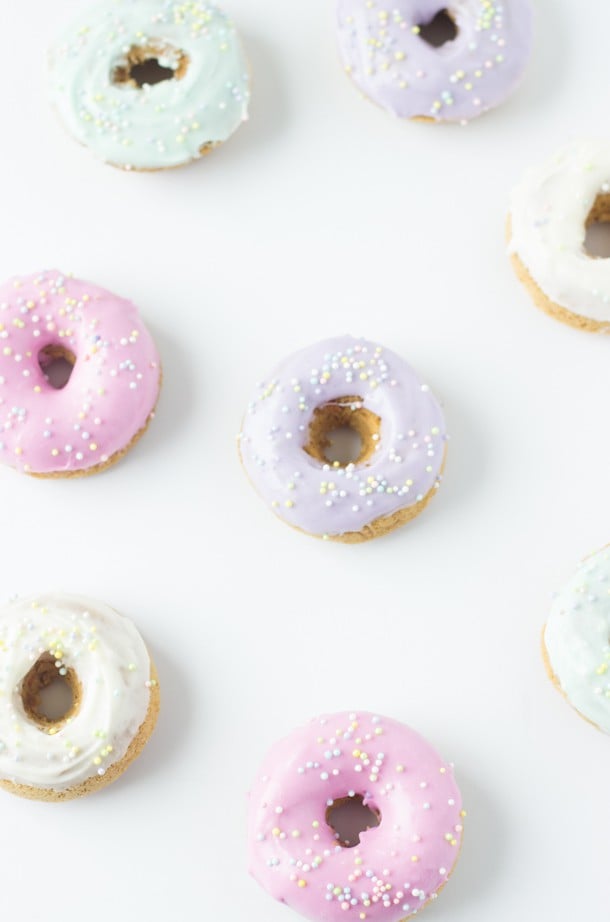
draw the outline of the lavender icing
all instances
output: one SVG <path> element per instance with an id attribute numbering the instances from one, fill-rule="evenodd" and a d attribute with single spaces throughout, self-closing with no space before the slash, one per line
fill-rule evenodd
<path id="1" fill-rule="evenodd" d="M 315 536 L 331 536 L 360 531 L 372 522 L 418 503 L 439 485 L 447 438 L 443 413 L 437 399 L 406 362 L 386 348 L 367 340 L 344 336 L 319 342 L 286 359 L 265 382 L 259 385 L 249 405 L 239 438 L 242 462 L 255 488 L 276 514 L 286 522 Z M 374 453 L 367 462 L 342 467 L 319 463 L 304 450 L 315 408 L 347 396 L 357 396 L 359 404 L 381 418 L 380 436 Z"/>
<path id="2" fill-rule="evenodd" d="M 403 118 L 425 117 L 440 121 L 468 121 L 503 102 L 515 88 L 529 57 L 532 43 L 532 0 L 454 0 L 445 5 L 437 0 L 395 0 L 390 5 L 383 0 L 338 0 L 338 31 L 340 51 L 346 70 L 365 95 L 396 116 Z M 444 9 L 450 14 L 457 28 L 457 37 L 440 47 L 434 47 L 422 39 L 420 27 L 430 22 Z"/>

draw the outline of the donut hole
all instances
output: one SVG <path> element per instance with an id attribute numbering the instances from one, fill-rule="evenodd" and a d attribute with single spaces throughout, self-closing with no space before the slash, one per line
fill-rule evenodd
<path id="1" fill-rule="evenodd" d="M 45 652 L 37 660 L 22 680 L 20 692 L 24 710 L 28 718 L 46 733 L 55 733 L 70 719 L 77 713 L 80 700 L 80 686 L 75 671 L 67 667 L 50 652 Z"/>
<path id="2" fill-rule="evenodd" d="M 363 442 L 360 433 L 350 426 L 343 426 L 327 433 L 326 439 L 328 443 L 324 453 L 326 458 L 329 463 L 343 467 L 356 462 L 361 455 Z"/>
<path id="3" fill-rule="evenodd" d="M 60 390 L 66 386 L 71 376 L 76 361 L 76 357 L 70 350 L 63 346 L 58 344 L 53 344 L 45 347 L 38 353 L 38 364 L 47 381 L 53 389 Z"/>
<path id="4" fill-rule="evenodd" d="M 594 259 L 610 259 L 610 194 L 600 193 L 594 203 L 585 223 L 585 237 L 584 248 L 587 255 Z"/>
<path id="5" fill-rule="evenodd" d="M 381 815 L 378 810 L 364 803 L 364 798 L 357 793 L 334 801 L 326 810 L 326 823 L 332 829 L 338 844 L 345 848 L 352 848 L 360 844 L 360 834 L 378 826 L 381 822 Z"/>
<path id="6" fill-rule="evenodd" d="M 439 48 L 452 41 L 458 36 L 458 29 L 455 21 L 452 15 L 448 9 L 444 8 L 439 11 L 429 22 L 416 24 L 419 30 L 418 34 L 421 39 L 433 48 Z"/>
<path id="7" fill-rule="evenodd" d="M 381 420 L 378 416 L 363 406 L 362 398 L 355 396 L 344 396 L 316 407 L 309 425 L 308 439 L 303 448 L 310 456 L 324 465 L 329 464 L 335 467 L 345 467 L 351 464 L 362 464 L 367 462 L 375 452 L 379 443 Z"/>
<path id="8" fill-rule="evenodd" d="M 111 78 L 114 85 L 121 86 L 127 86 L 140 89 L 146 86 L 152 86 L 172 79 L 181 80 L 187 71 L 189 60 L 185 52 L 168 45 L 157 44 L 133 45 L 124 57 L 114 65 Z"/>

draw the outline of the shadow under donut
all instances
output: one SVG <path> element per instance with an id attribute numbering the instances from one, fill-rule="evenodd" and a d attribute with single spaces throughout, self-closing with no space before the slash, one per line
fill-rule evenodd
<path id="1" fill-rule="evenodd" d="M 446 887 L 437 899 L 427 904 L 425 908 L 425 918 L 431 922 L 435 919 L 448 919 L 450 913 L 474 908 L 476 902 L 495 886 L 494 879 L 505 861 L 506 845 L 506 821 L 498 808 L 498 800 L 460 769 L 456 776 L 462 795 L 466 814 L 462 845 L 459 857 Z"/>

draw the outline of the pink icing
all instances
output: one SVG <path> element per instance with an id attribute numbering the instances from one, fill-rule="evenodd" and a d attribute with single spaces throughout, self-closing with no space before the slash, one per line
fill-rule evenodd
<path id="1" fill-rule="evenodd" d="M 452 769 L 419 734 L 396 721 L 366 713 L 341 713 L 313 720 L 270 750 L 251 792 L 249 814 L 249 863 L 251 875 L 273 896 L 315 922 L 345 922 L 351 918 L 371 922 L 397 922 L 417 912 L 446 883 L 459 853 L 464 812 Z M 381 815 L 380 825 L 360 833 L 360 843 L 350 849 L 338 844 L 334 830 L 326 823 L 326 811 L 335 801 L 356 796 Z"/>
<path id="2" fill-rule="evenodd" d="M 85 470 L 105 462 L 128 445 L 150 418 L 157 400 L 160 383 L 160 362 L 156 348 L 134 305 L 90 283 L 51 271 L 28 277 L 11 279 L 0 288 L 0 461 L 26 472 L 45 474 Z M 58 391 L 48 381 L 38 361 L 42 350 L 48 347 L 60 347 L 72 353 L 76 359 L 68 384 Z"/>

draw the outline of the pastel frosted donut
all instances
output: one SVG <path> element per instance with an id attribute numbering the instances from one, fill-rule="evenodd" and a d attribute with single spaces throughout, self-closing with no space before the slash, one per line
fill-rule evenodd
<path id="1" fill-rule="evenodd" d="M 114 781 L 139 754 L 153 731 L 159 708 L 159 690 L 154 666 L 142 639 L 132 622 L 103 603 L 78 596 L 49 593 L 12 602 L 0 610 L 0 785 L 12 793 L 31 799 L 54 801 L 72 799 L 90 793 Z M 57 683 L 65 683 L 72 699 L 65 714 L 50 716 L 41 699 L 45 689 Z"/>
<path id="2" fill-rule="evenodd" d="M 272 747 L 261 767 L 249 797 L 249 869 L 253 877 L 272 896 L 314 922 L 341 922 L 352 918 L 369 922 L 398 922 L 415 914 L 444 887 L 456 863 L 461 845 L 464 812 L 452 769 L 419 734 L 399 722 L 367 713 L 341 713 L 315 719 Z"/>
<path id="3" fill-rule="evenodd" d="M 502 103 L 514 90 L 529 58 L 532 41 L 532 0 L 456 0 L 447 4 L 434 0 L 338 0 L 338 34 L 340 51 L 346 71 L 364 95 L 397 117 L 431 121 L 467 122 Z M 428 32 L 444 20 L 450 39 L 436 48 Z"/>
<path id="4" fill-rule="evenodd" d="M 52 271 L 26 277 L 15 277 L 0 287 L 0 462 L 37 476 L 70 476 L 96 473 L 118 460 L 144 432 L 154 412 L 160 388 L 160 362 L 157 350 L 134 305 L 92 284 Z M 62 389 L 56 389 L 48 379 L 49 366 L 59 357 L 73 365 L 69 380 Z"/>
<path id="5" fill-rule="evenodd" d="M 407 522 L 421 512 L 439 486 L 445 455 L 446 437 L 444 417 L 436 398 L 405 361 L 375 342 L 345 336 L 319 342 L 286 359 L 256 391 L 246 413 L 239 439 L 241 459 L 251 482 L 271 509 L 288 524 L 315 536 L 350 542 L 362 541 L 382 535 Z M 362 439 L 359 458 L 345 466 L 326 458 L 333 430 L 345 427 L 354 429 Z"/>
<path id="6" fill-rule="evenodd" d="M 580 715 L 606 733 L 610 733 L 610 548 L 606 547 L 581 562 L 574 575 L 555 597 L 543 636 L 543 653 L 548 672 L 554 683 Z"/>
<path id="7" fill-rule="evenodd" d="M 245 58 L 233 24 L 216 6 L 202 0 L 185 3 L 174 0 L 106 0 L 87 7 L 55 44 L 50 55 L 51 99 L 68 131 L 81 143 L 92 149 L 102 160 L 121 168 L 152 170 L 175 167 L 197 159 L 228 139 L 247 117 L 249 98 L 249 79 Z"/>
<path id="8" fill-rule="evenodd" d="M 579 140 L 566 146 L 544 163 L 529 169 L 512 193 L 509 221 L 509 251 L 516 274 L 528 290 L 535 304 L 557 319 L 580 329 L 592 332 L 607 332 L 610 328 L 610 260 L 590 256 L 585 247 L 586 230 L 589 224 L 610 221 L 610 140 Z"/>

